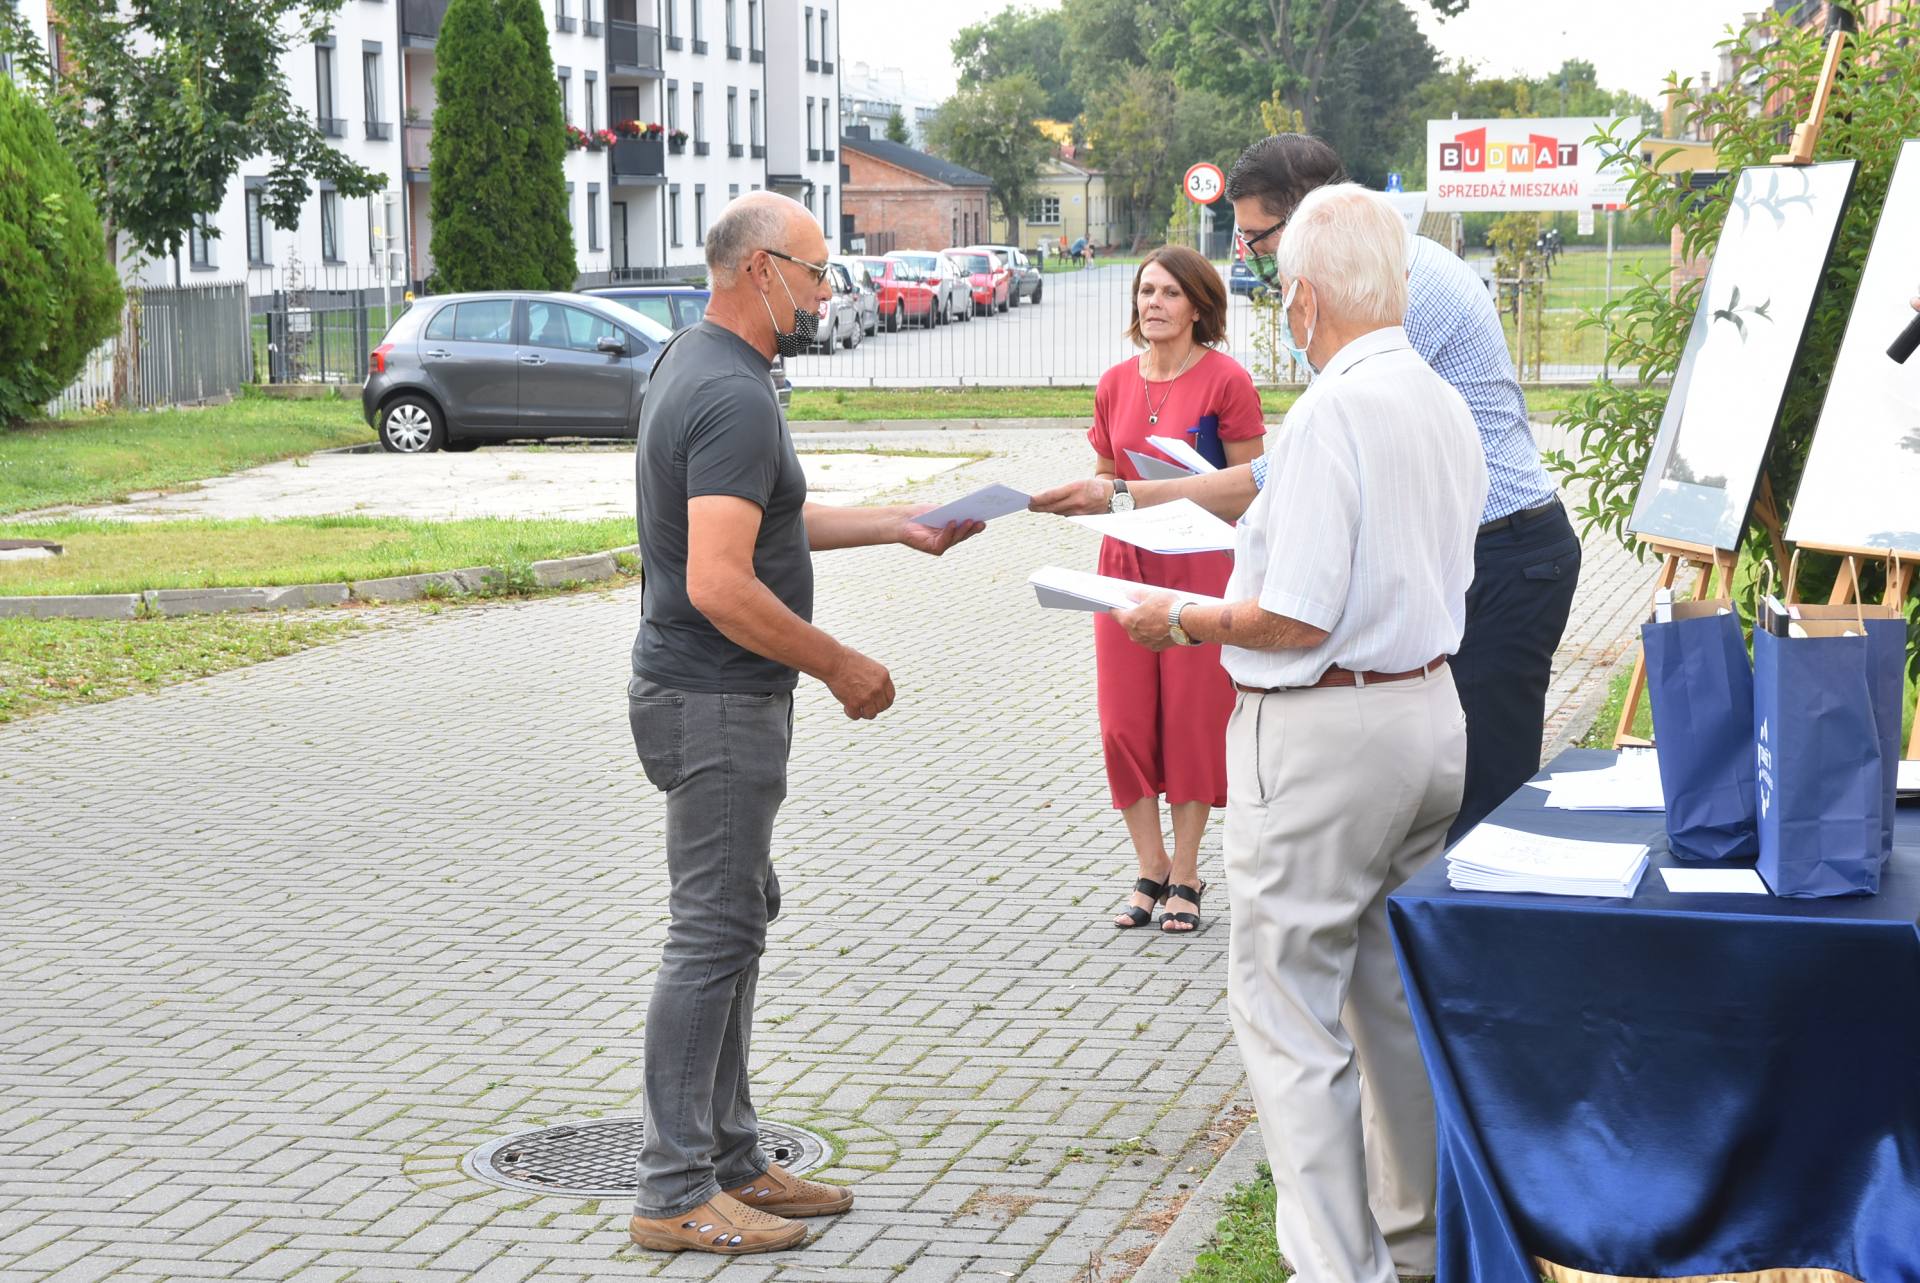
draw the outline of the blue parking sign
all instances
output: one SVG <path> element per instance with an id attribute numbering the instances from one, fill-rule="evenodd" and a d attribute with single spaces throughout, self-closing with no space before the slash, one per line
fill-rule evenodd
<path id="1" fill-rule="evenodd" d="M 1399 172 L 1390 172 L 1387 178 L 1385 191 L 1389 193 L 1399 193 L 1404 190 L 1402 176 Z"/>

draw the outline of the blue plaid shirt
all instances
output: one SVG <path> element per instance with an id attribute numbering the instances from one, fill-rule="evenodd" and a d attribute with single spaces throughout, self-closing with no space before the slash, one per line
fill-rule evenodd
<path id="1" fill-rule="evenodd" d="M 1547 502 L 1557 493 L 1543 466 L 1495 307 L 1483 283 L 1464 262 L 1429 238 L 1413 236 L 1410 243 L 1408 307 L 1404 327 L 1413 349 L 1464 398 L 1476 425 L 1485 456 L 1489 485 L 1482 523 Z M 1264 454 L 1251 464 L 1256 485 L 1264 488 L 1269 465 Z"/>

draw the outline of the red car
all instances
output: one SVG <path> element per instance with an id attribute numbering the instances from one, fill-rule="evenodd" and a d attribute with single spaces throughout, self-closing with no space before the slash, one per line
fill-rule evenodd
<path id="1" fill-rule="evenodd" d="M 896 332 L 910 324 L 934 325 L 936 285 L 919 276 L 906 264 L 886 257 L 862 257 L 860 261 L 868 267 L 875 285 L 879 314 L 888 332 Z"/>
<path id="2" fill-rule="evenodd" d="M 1008 311 L 1012 288 L 1013 272 L 999 255 L 983 247 L 969 247 L 948 251 L 968 280 L 973 305 L 977 315 Z"/>

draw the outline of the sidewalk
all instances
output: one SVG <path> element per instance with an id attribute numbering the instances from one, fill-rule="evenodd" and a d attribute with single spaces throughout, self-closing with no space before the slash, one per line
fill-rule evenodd
<path id="1" fill-rule="evenodd" d="M 1202 861 L 1211 929 L 1192 940 L 1113 932 L 1107 921 L 1133 874 L 1100 771 L 1087 620 L 1037 609 L 1023 580 L 1036 564 L 1090 565 L 1096 540 L 1064 522 L 1022 515 L 935 563 L 893 548 L 822 555 L 817 620 L 891 666 L 901 702 L 875 724 L 850 724 L 816 683 L 801 688 L 791 786 L 775 850 L 787 898 L 763 970 L 755 1064 L 762 1116 L 828 1133 L 845 1151 L 822 1176 L 859 1182 L 860 1205 L 803 1251 L 739 1259 L 648 1254 L 626 1245 L 624 1206 L 502 1191 L 464 1175 L 458 1160 L 482 1141 L 568 1119 L 638 1110 L 642 1018 L 663 929 L 660 802 L 635 765 L 622 698 L 638 591 L 458 609 L 193 684 L 0 729 L 0 1277 L 23 1283 L 214 1278 L 375 1282 L 666 1279 L 1055 1283 L 1117 1276 L 1152 1240 L 1140 1219 L 1201 1178 L 1208 1128 L 1242 1077 L 1224 1009 L 1227 906 L 1214 827 Z M 998 457 L 947 474 L 914 492 L 936 500 L 996 479 L 1036 487 L 1087 469 L 1078 434 L 1029 431 L 886 433 L 885 446 L 990 447 Z M 1590 690 L 1636 614 L 1648 568 L 1592 547 L 1560 689 L 1569 704 Z"/>

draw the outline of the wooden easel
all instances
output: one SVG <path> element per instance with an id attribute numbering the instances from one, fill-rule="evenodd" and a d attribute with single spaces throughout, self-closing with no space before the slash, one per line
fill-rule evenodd
<path id="1" fill-rule="evenodd" d="M 1896 550 L 1801 544 L 1803 550 L 1888 562 L 1887 590 L 1883 600 L 1888 604 L 1904 603 L 1913 586 L 1916 561 L 1920 561 L 1920 551 L 1908 552 Z M 1837 575 L 1828 604 L 1842 605 L 1851 603 L 1855 583 L 1850 575 Z M 1920 716 L 1917 717 L 1904 754 L 1907 759 L 1920 759 Z"/>
<path id="2" fill-rule="evenodd" d="M 1682 564 L 1696 569 L 1698 573 L 1694 594 L 1695 601 L 1714 597 L 1713 583 L 1716 570 L 1721 577 L 1720 595 L 1731 596 L 1736 553 L 1684 542 L 1647 539 L 1641 541 L 1644 547 L 1663 557 L 1663 564 L 1655 586 L 1656 591 L 1673 588 Z M 1631 734 L 1639 705 L 1645 690 L 1646 674 L 1644 649 L 1639 647 L 1613 741 L 1615 747 L 1649 747 L 1653 741 Z"/>

